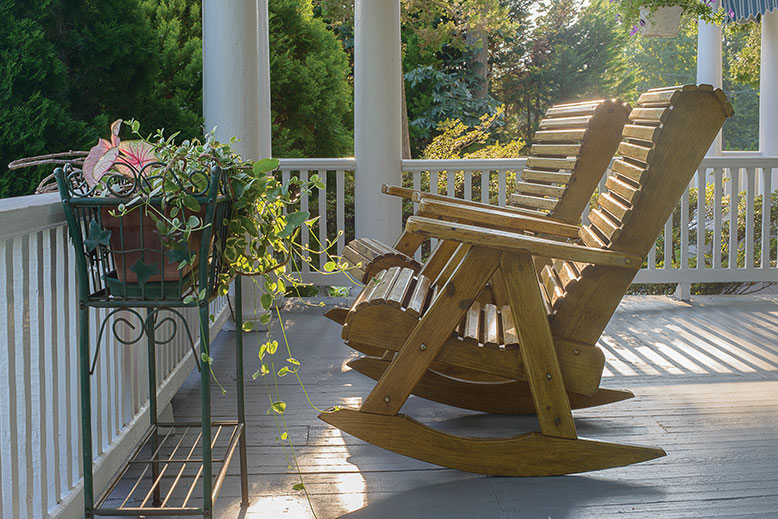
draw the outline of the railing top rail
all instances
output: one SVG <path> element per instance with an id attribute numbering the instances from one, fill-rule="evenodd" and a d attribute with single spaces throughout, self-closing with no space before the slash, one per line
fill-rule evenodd
<path id="1" fill-rule="evenodd" d="M 65 217 L 60 198 L 58 193 L 48 193 L 48 194 L 24 196 L 0 199 L 0 240 L 5 240 L 19 235 L 23 235 L 53 227 L 66 224 Z"/>
<path id="2" fill-rule="evenodd" d="M 438 170 L 450 169 L 455 170 L 487 170 L 510 169 L 520 169 L 524 167 L 526 163 L 527 157 L 521 157 L 517 158 L 481 159 L 451 159 L 447 160 L 431 159 L 406 159 L 402 160 L 402 167 L 403 171 L 413 172 L 417 171 Z"/>
<path id="3" fill-rule="evenodd" d="M 705 157 L 702 162 L 700 167 L 747 168 L 778 168 L 778 157 L 755 156 L 724 156 L 720 157 Z"/>
<path id="4" fill-rule="evenodd" d="M 356 160 L 353 158 L 284 158 L 279 160 L 279 168 L 282 170 L 354 170 L 356 166 Z"/>

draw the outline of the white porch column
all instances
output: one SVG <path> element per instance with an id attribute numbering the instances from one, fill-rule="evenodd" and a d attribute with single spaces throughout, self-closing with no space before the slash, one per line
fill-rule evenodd
<path id="1" fill-rule="evenodd" d="M 258 94 L 259 138 L 259 158 L 272 157 L 272 126 L 270 80 L 269 26 L 268 0 L 257 0 L 257 6 L 258 70 Z"/>
<path id="2" fill-rule="evenodd" d="M 778 11 L 774 11 L 762 15 L 761 42 L 761 61 L 760 74 L 759 149 L 764 156 L 778 156 L 778 150 L 778 19 Z"/>
<path id="3" fill-rule="evenodd" d="M 718 88 L 722 88 L 722 31 L 720 26 L 699 21 L 698 26 L 697 69 L 697 83 L 706 83 Z M 722 135 L 720 131 L 707 153 L 708 156 L 720 156 L 722 149 Z M 719 5 L 717 1 L 711 6 L 714 10 L 718 9 Z"/>
<path id="4" fill-rule="evenodd" d="M 203 0 L 203 108 L 206 132 L 216 127 L 216 136 L 221 141 L 226 141 L 235 136 L 241 140 L 235 147 L 245 159 L 253 160 L 271 156 L 271 131 L 267 0 Z M 262 312 L 252 279 L 243 279 L 243 320 L 254 321 Z"/>
<path id="5" fill-rule="evenodd" d="M 217 126 L 216 135 L 221 142 L 235 136 L 241 139 L 236 148 L 247 159 L 259 159 L 258 89 L 257 50 L 257 0 L 203 0 L 203 110 L 206 132 Z"/>
<path id="6" fill-rule="evenodd" d="M 401 230 L 401 199 L 381 194 L 380 188 L 382 183 L 401 184 L 401 103 L 400 0 L 355 0 L 355 76 L 354 129 L 356 168 L 355 175 L 355 220 L 357 237 L 365 236 L 374 238 L 389 244 L 394 242 Z"/>

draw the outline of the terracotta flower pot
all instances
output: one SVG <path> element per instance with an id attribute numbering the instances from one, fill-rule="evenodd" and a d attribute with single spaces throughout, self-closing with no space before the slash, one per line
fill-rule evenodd
<path id="1" fill-rule="evenodd" d="M 101 214 L 103 228 L 111 231 L 110 245 L 118 279 L 122 282 L 138 283 L 138 273 L 130 268 L 140 260 L 158 270 L 145 281 L 150 282 L 177 282 L 180 276 L 185 276 L 194 268 L 188 264 L 184 269 L 178 270 L 179 260 L 172 259 L 170 249 L 163 244 L 154 222 L 142 209 L 136 210 L 120 218 L 109 214 L 109 209 L 103 207 Z M 199 257 L 202 234 L 202 229 L 191 233 L 188 242 L 189 251 Z M 205 207 L 198 213 L 186 211 L 185 219 L 194 214 L 202 220 L 205 214 Z M 144 230 L 141 239 L 141 226 Z"/>

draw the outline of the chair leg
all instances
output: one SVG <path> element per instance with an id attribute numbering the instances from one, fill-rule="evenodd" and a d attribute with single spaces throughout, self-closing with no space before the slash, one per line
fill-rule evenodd
<path id="1" fill-rule="evenodd" d="M 513 315 L 522 355 L 542 434 L 552 436 L 573 439 L 577 437 L 570 406 L 563 380 L 541 294 L 531 254 L 503 254 L 500 267 L 505 283 L 505 289 Z"/>

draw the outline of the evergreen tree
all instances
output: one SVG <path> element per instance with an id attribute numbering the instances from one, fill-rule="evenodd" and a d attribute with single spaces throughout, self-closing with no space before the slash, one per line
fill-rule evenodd
<path id="1" fill-rule="evenodd" d="M 311 0 L 275 0 L 269 3 L 271 100 L 273 123 L 273 155 L 281 157 L 337 157 L 353 154 L 352 89 L 347 80 L 349 69 L 348 58 L 337 38 L 320 18 L 314 18 Z"/>
<path id="2" fill-rule="evenodd" d="M 170 133 L 178 131 L 187 138 L 202 136 L 203 130 L 202 103 L 202 24 L 201 5 L 200 1 L 182 0 L 141 0 L 141 4 L 150 23 L 156 34 L 156 45 L 159 58 L 159 69 L 149 93 L 142 121 L 146 130 L 164 127 Z"/>
<path id="3" fill-rule="evenodd" d="M 49 39 L 57 21 L 51 12 L 53 0 L 43 0 L 34 3 L 23 0 L 4 0 L 0 5 L 0 18 L 3 22 L 3 28 L 0 32 L 0 198 L 31 193 L 49 169 L 43 167 L 11 171 L 7 170 L 8 163 L 21 157 L 74 148 L 86 144 L 85 125 L 72 119 L 68 112 L 69 105 L 67 88 L 68 70 L 57 54 L 57 46 Z"/>

